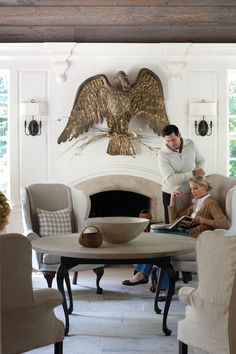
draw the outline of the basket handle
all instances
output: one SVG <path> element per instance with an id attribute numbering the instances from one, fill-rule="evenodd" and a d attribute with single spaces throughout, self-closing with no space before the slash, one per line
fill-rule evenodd
<path id="1" fill-rule="evenodd" d="M 100 233 L 100 231 L 96 226 L 92 225 L 89 225 L 85 227 L 82 232 L 82 235 L 84 235 L 84 231 L 88 228 L 92 228 L 91 227 L 95 228 L 98 233 Z M 86 233 L 85 234 L 86 236 Z"/>

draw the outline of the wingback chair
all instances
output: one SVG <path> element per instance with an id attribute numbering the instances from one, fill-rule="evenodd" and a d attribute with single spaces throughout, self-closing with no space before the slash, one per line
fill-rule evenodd
<path id="1" fill-rule="evenodd" d="M 33 349 L 51 344 L 54 344 L 54 354 L 62 354 L 63 350 L 64 326 L 62 322 L 55 316 L 53 308 L 63 303 L 63 299 L 61 293 L 55 289 L 47 289 L 33 290 L 32 285 L 32 254 L 31 243 L 27 240 L 25 236 L 18 234 L 5 234 L 0 236 L 0 298 L 1 304 L 0 349 L 0 353 L 5 354 L 22 353 Z"/>
<path id="2" fill-rule="evenodd" d="M 215 230 L 213 231 L 204 231 L 198 238 L 196 247 L 198 267 L 198 286 L 196 289 L 186 286 L 181 288 L 179 292 L 179 297 L 182 302 L 186 304 L 185 318 L 178 322 L 178 330 L 179 350 L 179 354 L 187 354 L 188 350 L 188 344 L 210 354 L 236 354 L 236 248 L 236 235 L 229 236 L 222 231 Z"/>
<path id="3" fill-rule="evenodd" d="M 228 217 L 231 223 L 231 226 L 229 230 L 223 231 L 229 235 L 236 234 L 236 213 L 232 211 L 236 211 L 236 179 L 231 178 L 218 174 L 213 174 L 206 177 L 212 186 L 210 193 L 213 198 L 218 201 L 219 205 Z M 173 266 L 176 271 L 188 272 L 197 273 L 196 253 L 187 254 L 173 257 L 172 262 Z M 189 194 L 186 194 L 184 199 L 181 198 L 178 206 L 179 210 L 185 209 L 188 203 L 190 196 L 190 191 Z"/>
<path id="4" fill-rule="evenodd" d="M 89 215 L 91 205 L 89 197 L 82 191 L 62 184 L 33 184 L 26 187 L 21 188 L 21 198 L 25 235 L 30 241 L 44 236 L 57 235 L 68 233 L 73 233 L 80 232 L 85 228 L 84 221 Z M 50 288 L 60 262 L 60 256 L 45 254 L 32 250 L 32 254 L 33 268 L 42 272 L 47 282 Z M 104 272 L 103 266 L 94 264 L 92 265 L 79 265 L 70 270 L 75 272 L 73 282 L 74 285 L 77 280 L 77 272 L 86 269 L 93 269 L 97 276 L 96 282 L 97 288 L 97 293 L 101 294 L 103 290 L 98 284 Z M 62 229 L 60 229 L 60 223 L 61 217 L 63 221 Z M 50 220 L 51 216 L 56 218 L 54 223 Z M 59 212 L 56 214 L 53 212 Z"/>

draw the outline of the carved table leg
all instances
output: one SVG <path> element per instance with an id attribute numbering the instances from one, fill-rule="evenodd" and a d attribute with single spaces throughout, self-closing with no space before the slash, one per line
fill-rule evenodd
<path id="1" fill-rule="evenodd" d="M 46 279 L 48 287 L 51 288 L 52 286 L 52 282 L 55 276 L 56 272 L 54 271 L 42 271 L 43 274 L 45 279 Z"/>
<path id="2" fill-rule="evenodd" d="M 169 267 L 164 269 L 164 270 L 167 274 L 169 279 L 169 285 L 167 297 L 164 309 L 163 320 L 163 331 L 167 337 L 168 336 L 170 335 L 172 331 L 167 328 L 167 323 L 166 325 L 167 319 L 167 317 L 171 301 L 173 296 L 175 292 L 176 274 L 175 270 L 174 269 L 170 263 L 170 265 Z"/>
<path id="3" fill-rule="evenodd" d="M 73 300 L 71 287 L 70 282 L 69 274 L 68 271 L 66 275 L 65 273 L 65 280 L 67 287 L 67 289 L 69 300 L 68 314 L 71 314 L 73 311 Z"/>
<path id="4" fill-rule="evenodd" d="M 164 277 L 165 272 L 164 271 L 161 267 L 159 273 L 159 275 L 158 276 L 156 292 L 154 304 L 154 309 L 157 314 L 160 314 L 161 313 L 161 309 L 158 306 L 158 301 L 161 285 L 162 281 Z"/>
<path id="5" fill-rule="evenodd" d="M 167 328 L 167 318 L 169 309 L 173 294 L 175 293 L 176 272 L 175 271 L 171 263 L 171 261 L 170 257 L 164 257 L 162 258 L 158 258 L 153 264 L 157 265 L 161 269 L 159 273 L 158 283 L 154 304 L 154 308 L 156 313 L 161 313 L 161 311 L 159 307 L 158 306 L 158 299 L 162 281 L 165 272 L 167 273 L 169 281 L 169 285 L 167 297 L 164 308 L 162 327 L 163 331 L 167 337 L 168 336 L 170 335 L 172 331 Z"/>
<path id="6" fill-rule="evenodd" d="M 74 272 L 73 279 L 72 283 L 75 285 L 77 284 L 78 272 L 76 272 L 78 271 Z"/>
<path id="7" fill-rule="evenodd" d="M 63 299 L 63 307 L 65 318 L 65 335 L 67 335 L 69 331 L 69 316 L 67 304 L 65 295 L 64 284 L 64 280 L 68 274 L 68 269 L 62 264 L 61 264 L 58 269 L 57 274 L 57 282 L 58 290 L 62 293 Z"/>
<path id="8" fill-rule="evenodd" d="M 97 294 L 101 294 L 103 293 L 103 289 L 101 288 L 99 284 L 100 284 L 100 280 L 102 277 L 104 273 L 104 267 L 96 267 L 98 268 L 94 268 L 93 270 L 97 277 L 96 279 L 97 293 Z"/>

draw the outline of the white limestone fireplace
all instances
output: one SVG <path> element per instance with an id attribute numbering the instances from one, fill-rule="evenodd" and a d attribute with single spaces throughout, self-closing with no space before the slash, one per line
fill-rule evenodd
<path id="1" fill-rule="evenodd" d="M 106 191 L 110 191 L 114 190 L 119 191 L 125 191 L 134 192 L 146 196 L 150 199 L 150 211 L 152 215 L 152 221 L 159 222 L 163 221 L 163 209 L 162 202 L 161 185 L 158 183 L 146 178 L 130 175 L 113 174 L 115 175 L 107 175 L 95 177 L 86 180 L 78 183 L 74 185 L 74 187 L 83 190 L 90 196 L 94 194 Z"/>

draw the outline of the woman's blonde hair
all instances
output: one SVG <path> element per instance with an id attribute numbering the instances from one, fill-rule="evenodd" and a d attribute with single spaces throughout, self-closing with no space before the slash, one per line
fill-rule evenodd
<path id="1" fill-rule="evenodd" d="M 195 176 L 191 178 L 189 182 L 191 182 L 199 185 L 205 187 L 207 191 L 209 191 L 213 188 L 212 187 L 206 178 L 207 177 L 201 176 Z"/>

